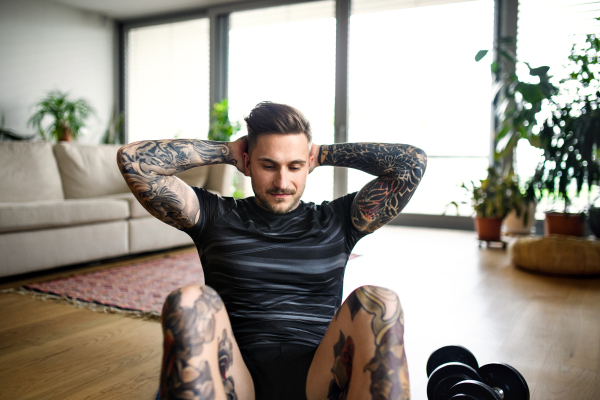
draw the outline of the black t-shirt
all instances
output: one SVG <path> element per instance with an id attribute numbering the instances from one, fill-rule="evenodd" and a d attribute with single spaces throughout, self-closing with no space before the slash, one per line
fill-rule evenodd
<path id="1" fill-rule="evenodd" d="M 265 343 L 294 343 L 315 346 L 319 344 L 331 320 L 342 301 L 343 279 L 346 263 L 356 242 L 365 235 L 353 226 L 350 216 L 350 209 L 356 193 L 349 194 L 330 202 L 319 204 L 301 202 L 297 208 L 286 214 L 274 214 L 259 207 L 252 197 L 240 200 L 222 198 L 203 189 L 193 188 L 198 197 L 201 211 L 199 222 L 186 231 L 195 242 L 204 271 L 205 283 L 217 291 L 225 304 L 238 345 Z"/>

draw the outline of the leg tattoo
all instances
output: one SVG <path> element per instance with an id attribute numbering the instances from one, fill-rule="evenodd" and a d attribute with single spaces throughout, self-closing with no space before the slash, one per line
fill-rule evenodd
<path id="1" fill-rule="evenodd" d="M 340 330 L 340 337 L 337 343 L 334 347 L 334 356 L 335 358 L 334 365 L 331 371 L 335 377 L 330 383 L 328 395 L 328 400 L 345 400 L 348 395 L 349 384 L 352 373 L 352 363 L 354 356 L 354 344 L 352 339 L 349 335 L 346 339 L 344 335 Z"/>
<path id="2" fill-rule="evenodd" d="M 229 368 L 233 361 L 233 349 L 231 340 L 227 337 L 227 333 L 225 329 L 223 331 L 223 337 L 219 341 L 219 347 L 218 351 L 219 365 L 221 376 L 227 398 L 227 400 L 238 400 L 235 390 L 233 377 L 226 377 L 226 372 Z"/>
<path id="3" fill-rule="evenodd" d="M 376 352 L 374 356 L 364 369 L 371 372 L 371 383 L 370 390 L 373 400 L 410 399 L 408 373 L 403 338 L 404 329 L 403 322 L 403 313 L 395 293 L 387 289 L 373 286 L 365 286 L 356 290 L 349 296 L 347 303 L 350 309 L 352 321 L 360 308 L 373 316 L 371 327 L 375 337 Z M 396 304 L 395 309 L 388 309 L 391 304 Z"/>
<path id="4" fill-rule="evenodd" d="M 161 399 L 184 399 L 213 400 L 215 396 L 213 383 L 208 362 L 196 360 L 202 353 L 204 344 L 214 341 L 215 320 L 214 316 L 223 306 L 222 300 L 212 288 L 201 286 L 199 295 L 192 307 L 182 306 L 182 294 L 180 289 L 167 297 L 163 310 L 163 322 L 164 344 L 163 364 L 161 378 Z"/>

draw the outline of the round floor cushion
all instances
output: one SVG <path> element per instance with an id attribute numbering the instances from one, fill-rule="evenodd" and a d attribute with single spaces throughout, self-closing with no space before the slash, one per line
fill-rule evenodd
<path id="1" fill-rule="evenodd" d="M 600 274 L 600 240 L 590 240 L 573 236 L 554 235 L 543 237 L 526 237 L 517 239 L 510 248 L 511 258 L 514 265 L 525 269 L 554 274 L 585 275 L 595 275 Z"/>

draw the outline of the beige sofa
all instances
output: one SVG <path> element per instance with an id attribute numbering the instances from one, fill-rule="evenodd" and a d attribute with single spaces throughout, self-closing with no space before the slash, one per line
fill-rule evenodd
<path id="1" fill-rule="evenodd" d="M 191 239 L 184 233 L 152 217 L 136 200 L 123 180 L 116 163 L 116 154 L 119 146 L 99 145 L 81 145 L 61 142 L 55 145 L 45 142 L 0 142 L 0 277 L 7 276 L 97 260 L 193 244 Z M 188 185 L 203 187 L 224 196 L 231 196 L 234 168 L 223 164 L 192 169 L 179 175 Z"/>

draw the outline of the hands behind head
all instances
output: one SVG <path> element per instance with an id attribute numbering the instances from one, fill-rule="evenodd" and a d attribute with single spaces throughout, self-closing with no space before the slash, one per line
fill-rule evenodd
<path id="1" fill-rule="evenodd" d="M 318 158 L 319 158 L 320 145 L 317 145 L 313 143 L 312 142 L 311 147 L 309 159 L 312 157 L 312 161 L 309 166 L 309 174 L 317 167 L 320 165 Z"/>
<path id="2" fill-rule="evenodd" d="M 245 169 L 244 154 L 248 155 L 248 145 L 247 136 L 243 136 L 233 142 L 229 142 L 229 146 L 231 153 L 230 155 L 232 160 L 234 161 L 234 165 L 242 174 L 246 175 Z"/>

